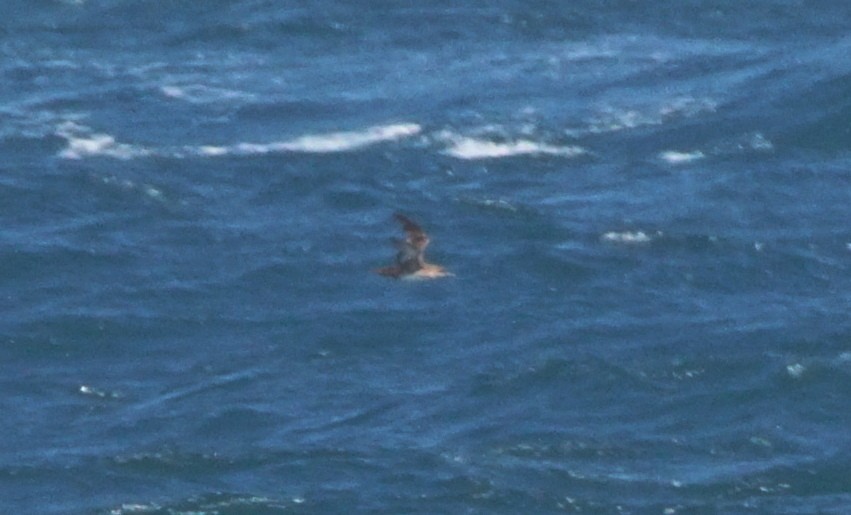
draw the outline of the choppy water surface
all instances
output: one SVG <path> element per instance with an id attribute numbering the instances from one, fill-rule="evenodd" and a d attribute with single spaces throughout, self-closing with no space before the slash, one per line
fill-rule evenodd
<path id="1" fill-rule="evenodd" d="M 631 2 L 492 2 L 485 7 L 452 4 L 270 2 L 12 1 L 0 23 L 0 361 L 0 511 L 7 513 L 558 513 L 847 513 L 851 505 L 851 228 L 851 41 L 846 3 L 781 1 L 648 4 Z M 428 256 L 457 274 L 445 280 L 412 283 L 387 280 L 371 271 L 392 261 L 395 210 L 419 220 L 433 238 Z"/>

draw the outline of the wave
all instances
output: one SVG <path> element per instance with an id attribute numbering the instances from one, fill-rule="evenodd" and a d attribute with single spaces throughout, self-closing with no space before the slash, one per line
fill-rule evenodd
<path id="1" fill-rule="evenodd" d="M 202 85 L 185 85 L 183 86 L 171 85 L 160 86 L 159 90 L 164 96 L 172 99 L 181 100 L 194 104 L 199 104 L 214 103 L 224 101 L 250 101 L 255 99 L 255 95 L 246 92 L 224 88 L 213 87 Z"/>
<path id="2" fill-rule="evenodd" d="M 81 385 L 79 388 L 79 393 L 85 396 L 89 396 L 104 399 L 119 399 L 123 397 L 120 393 L 114 391 L 110 391 L 104 390 L 94 387 L 87 385 Z"/>
<path id="3" fill-rule="evenodd" d="M 116 515 L 121 515 L 143 513 L 225 513 L 245 512 L 252 513 L 276 513 L 289 511 L 300 505 L 314 503 L 299 495 L 294 495 L 288 498 L 272 498 L 257 494 L 238 494 L 214 492 L 175 501 L 169 505 L 162 505 L 155 502 L 126 502 L 110 509 L 109 513 Z M 165 465 L 174 465 L 173 461 L 164 461 Z"/>
<path id="4" fill-rule="evenodd" d="M 93 180 L 111 189 L 114 189 L 119 191 L 140 193 L 147 198 L 159 201 L 164 201 L 166 199 L 162 190 L 150 184 L 140 183 L 127 179 L 121 179 L 115 176 L 109 175 L 107 176 L 92 176 Z M 113 190 L 111 193 L 115 193 Z"/>
<path id="5" fill-rule="evenodd" d="M 632 108 L 612 106 L 604 106 L 585 120 L 585 126 L 569 129 L 565 132 L 575 136 L 581 136 L 587 134 L 602 134 L 650 126 L 662 125 L 666 122 L 690 118 L 702 114 L 716 112 L 718 104 L 716 100 L 708 98 L 698 98 L 685 96 L 671 99 L 660 105 L 641 108 Z"/>
<path id="6" fill-rule="evenodd" d="M 577 146 L 558 146 L 526 139 L 503 142 L 497 142 L 489 140 L 463 136 L 448 136 L 450 146 L 443 151 L 443 153 L 459 159 L 470 160 L 499 158 L 526 155 L 546 155 L 566 157 L 574 157 L 587 153 L 584 148 Z"/>
<path id="7" fill-rule="evenodd" d="M 402 123 L 370 127 L 361 131 L 339 132 L 323 134 L 302 136 L 291 140 L 261 144 L 253 143 L 241 143 L 229 146 L 202 146 L 197 149 L 199 154 L 209 156 L 262 154 L 280 152 L 327 153 L 343 152 L 354 150 L 378 143 L 398 140 L 419 134 L 421 130 L 420 125 L 413 123 Z"/>
<path id="8" fill-rule="evenodd" d="M 230 155 L 251 155 L 284 152 L 323 153 L 335 153 L 355 150 L 379 143 L 397 140 L 413 136 L 421 132 L 421 127 L 414 123 L 393 124 L 370 127 L 361 131 L 339 132 L 303 136 L 290 140 L 268 143 L 242 143 L 226 146 L 205 145 L 180 149 L 154 150 L 136 145 L 117 142 L 113 136 L 103 133 L 98 133 L 90 128 L 71 121 L 65 121 L 57 127 L 55 134 L 67 140 L 67 147 L 59 152 L 58 157 L 66 159 L 81 159 L 85 157 L 102 156 L 125 160 L 140 157 L 157 156 L 179 158 L 187 154 L 211 157 Z"/>
<path id="9" fill-rule="evenodd" d="M 57 154 L 62 159 L 82 159 L 87 157 L 102 156 L 125 160 L 154 156 L 172 158 L 264 155 L 274 153 L 310 153 L 321 154 L 353 151 L 373 145 L 400 140 L 421 134 L 423 130 L 419 124 L 410 122 L 378 125 L 358 130 L 303 135 L 290 139 L 265 143 L 241 142 L 228 145 L 202 145 L 154 149 L 135 144 L 119 142 L 111 134 L 98 132 L 73 120 L 65 120 L 58 124 L 53 133 L 67 141 L 67 146 Z M 449 131 L 441 131 L 427 138 L 437 144 L 440 153 L 462 160 L 494 159 L 519 156 L 548 156 L 571 158 L 588 154 L 588 149 L 578 145 L 561 145 L 541 141 L 543 137 L 533 138 L 534 130 L 526 128 L 519 133 L 513 134 L 500 128 L 488 126 L 487 131 L 468 136 Z M 773 149 L 773 143 L 759 133 L 750 133 L 739 137 L 719 142 L 706 148 L 687 151 L 665 150 L 656 154 L 659 159 L 671 165 L 682 165 L 712 156 L 722 156 L 752 151 L 767 152 Z"/>
<path id="10" fill-rule="evenodd" d="M 612 231 L 604 233 L 601 237 L 602 240 L 608 242 L 626 244 L 642 244 L 651 242 L 653 240 L 653 236 L 641 231 L 629 231 L 619 232 Z M 658 232 L 655 236 L 659 236 Z"/>
<path id="11" fill-rule="evenodd" d="M 139 146 L 117 142 L 114 137 L 108 134 L 96 133 L 91 129 L 71 121 L 67 121 L 60 124 L 56 131 L 57 135 L 67 140 L 68 146 L 59 153 L 59 157 L 67 159 L 79 159 L 92 156 L 106 156 L 124 160 L 151 155 L 152 151 Z"/>
<path id="12" fill-rule="evenodd" d="M 706 150 L 679 151 L 675 150 L 667 150 L 659 153 L 658 158 L 672 165 L 680 165 L 689 163 L 709 157 L 719 157 L 737 155 L 753 152 L 764 153 L 774 151 L 774 144 L 761 133 L 756 132 L 742 135 L 738 137 L 730 138 L 721 141 L 709 146 Z"/>
<path id="13" fill-rule="evenodd" d="M 700 151 L 685 152 L 675 151 L 664 151 L 659 154 L 659 158 L 668 163 L 674 165 L 687 163 L 702 159 L 706 156 L 704 153 Z"/>

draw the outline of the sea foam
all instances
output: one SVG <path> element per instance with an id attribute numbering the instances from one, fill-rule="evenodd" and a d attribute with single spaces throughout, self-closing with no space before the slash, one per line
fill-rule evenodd
<path id="1" fill-rule="evenodd" d="M 243 155 L 263 154 L 279 152 L 330 153 L 350 151 L 379 143 L 397 140 L 413 136 L 421 132 L 421 127 L 414 123 L 402 123 L 370 127 L 360 131 L 336 132 L 313 135 L 306 135 L 289 140 L 267 143 L 240 143 L 228 146 L 216 146 L 208 145 L 202 146 L 197 149 L 198 154 L 211 157 L 236 154 Z"/>
<path id="2" fill-rule="evenodd" d="M 165 85 L 160 87 L 160 92 L 165 96 L 172 99 L 182 100 L 190 103 L 197 104 L 215 103 L 225 101 L 233 101 L 235 100 L 248 101 L 255 99 L 255 95 L 247 92 L 224 88 L 201 85 Z"/>
<path id="3" fill-rule="evenodd" d="M 642 244 L 651 242 L 653 237 L 642 231 L 632 231 L 616 232 L 613 231 L 602 234 L 601 238 L 603 241 L 626 244 Z"/>
<path id="4" fill-rule="evenodd" d="M 370 127 L 360 131 L 338 132 L 302 136 L 289 140 L 266 143 L 251 143 L 247 142 L 224 146 L 206 145 L 191 147 L 158 149 L 156 152 L 141 146 L 117 142 L 112 135 L 95 132 L 90 128 L 68 120 L 60 124 L 54 133 L 68 141 L 68 146 L 59 153 L 59 157 L 67 159 L 81 159 L 85 157 L 102 156 L 125 159 L 155 155 L 181 158 L 188 154 L 212 157 L 230 155 L 254 155 L 281 152 L 330 153 L 350 151 L 378 143 L 397 140 L 412 136 L 421 132 L 421 127 L 414 123 L 393 124 Z"/>
<path id="5" fill-rule="evenodd" d="M 669 100 L 662 105 L 639 108 L 630 108 L 611 106 L 602 107 L 591 117 L 587 121 L 587 127 L 567 130 L 567 134 L 580 135 L 587 133 L 596 134 L 615 132 L 649 126 L 661 125 L 667 121 L 693 117 L 705 113 L 716 112 L 717 102 L 708 98 L 679 97 Z"/>
<path id="6" fill-rule="evenodd" d="M 566 157 L 573 157 L 586 153 L 584 148 L 576 146 L 559 146 L 523 139 L 507 142 L 497 142 L 477 138 L 456 136 L 449 138 L 451 145 L 442 152 L 456 158 L 468 160 L 500 158 L 523 155 L 548 155 Z"/>
<path id="7" fill-rule="evenodd" d="M 689 163 L 701 159 L 705 157 L 704 153 L 700 151 L 685 152 L 673 151 L 664 151 L 659 154 L 659 158 L 668 163 L 675 165 Z"/>
<path id="8" fill-rule="evenodd" d="M 78 159 L 91 156 L 106 156 L 125 160 L 137 157 L 151 155 L 150 150 L 138 146 L 117 142 L 114 137 L 108 134 L 96 133 L 89 128 L 71 121 L 67 121 L 60 124 L 56 131 L 57 135 L 67 140 L 68 146 L 59 153 L 59 157 L 66 159 Z"/>

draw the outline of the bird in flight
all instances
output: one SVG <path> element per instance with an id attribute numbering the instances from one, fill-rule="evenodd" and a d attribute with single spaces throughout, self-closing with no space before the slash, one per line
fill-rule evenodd
<path id="1" fill-rule="evenodd" d="M 394 239 L 393 241 L 398 251 L 394 265 L 381 268 L 375 271 L 380 275 L 397 279 L 434 279 L 454 275 L 440 266 L 428 263 L 424 260 L 424 251 L 430 241 L 427 235 L 418 224 L 400 213 L 396 213 L 394 217 L 400 222 L 406 235 L 405 239 Z"/>

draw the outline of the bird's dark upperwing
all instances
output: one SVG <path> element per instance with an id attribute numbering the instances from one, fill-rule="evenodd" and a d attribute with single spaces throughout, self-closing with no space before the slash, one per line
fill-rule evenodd
<path id="1" fill-rule="evenodd" d="M 440 266 L 427 263 L 424 258 L 424 251 L 429 242 L 429 238 L 418 224 L 400 213 L 395 213 L 394 217 L 400 222 L 406 235 L 405 239 L 394 239 L 393 242 L 398 251 L 396 257 L 394 265 L 376 270 L 377 274 L 398 279 L 405 279 L 409 278 L 418 279 L 434 279 L 453 275 Z"/>
<path id="2" fill-rule="evenodd" d="M 402 225 L 403 230 L 407 233 L 407 242 L 420 252 L 429 244 L 429 238 L 419 225 L 400 213 L 396 213 L 394 216 Z"/>

